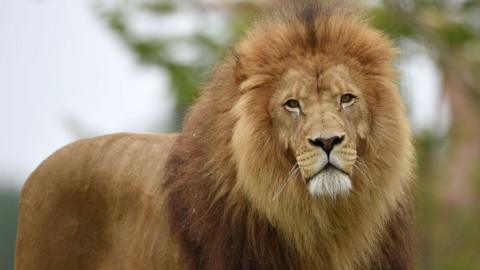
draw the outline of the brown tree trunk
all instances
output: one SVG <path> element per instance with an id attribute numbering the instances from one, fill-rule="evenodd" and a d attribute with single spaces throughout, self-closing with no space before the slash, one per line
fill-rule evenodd
<path id="1" fill-rule="evenodd" d="M 452 134 L 447 160 L 448 164 L 445 167 L 445 181 L 441 188 L 441 198 L 448 207 L 459 208 L 465 207 L 472 204 L 476 196 L 473 186 L 473 176 L 474 172 L 479 166 L 478 162 L 480 159 L 480 132 L 479 105 L 473 97 L 472 91 L 467 84 L 465 78 L 468 73 L 464 68 L 469 66 L 465 62 L 461 65 L 452 64 L 451 67 L 444 68 L 444 77 L 443 84 L 445 93 L 450 103 L 451 111 L 451 130 Z"/>

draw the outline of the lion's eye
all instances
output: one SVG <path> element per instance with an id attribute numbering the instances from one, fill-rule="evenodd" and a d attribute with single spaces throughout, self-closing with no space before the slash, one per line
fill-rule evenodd
<path id="1" fill-rule="evenodd" d="M 285 107 L 288 109 L 293 110 L 300 109 L 300 105 L 299 101 L 294 99 L 292 99 L 288 100 L 285 104 Z"/>
<path id="2" fill-rule="evenodd" d="M 341 103 L 345 104 L 348 103 L 352 102 L 356 97 L 354 95 L 350 94 L 345 94 L 341 96 Z"/>

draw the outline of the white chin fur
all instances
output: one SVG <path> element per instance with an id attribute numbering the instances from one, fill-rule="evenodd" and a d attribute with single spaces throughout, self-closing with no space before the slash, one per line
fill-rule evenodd
<path id="1" fill-rule="evenodd" d="M 324 170 L 317 175 L 312 179 L 308 182 L 308 188 L 311 194 L 316 197 L 327 196 L 334 198 L 339 194 L 348 194 L 352 188 L 351 180 L 349 176 L 343 173 L 338 170 L 329 168 Z"/>

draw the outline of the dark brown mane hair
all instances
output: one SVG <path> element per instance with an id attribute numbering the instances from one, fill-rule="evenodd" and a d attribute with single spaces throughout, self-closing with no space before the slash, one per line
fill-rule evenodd
<path id="1" fill-rule="evenodd" d="M 329 242 L 325 242 L 326 247 L 315 247 L 318 254 L 318 266 L 305 265 L 303 251 L 288 242 L 292 239 L 280 231 L 262 211 L 252 205 L 249 195 L 238 191 L 236 187 L 238 165 L 233 157 L 232 136 L 236 121 L 232 110 L 242 94 L 242 86 L 253 90 L 260 100 L 267 100 L 273 90 L 255 91 L 259 85 L 272 84 L 285 72 L 290 63 L 327 55 L 346 63 L 368 77 L 368 86 L 380 89 L 395 89 L 395 72 L 391 64 L 395 51 L 390 42 L 383 34 L 370 28 L 356 9 L 347 8 L 343 5 L 329 5 L 310 4 L 285 7 L 255 24 L 253 28 L 216 69 L 212 77 L 203 89 L 199 98 L 187 113 L 181 134 L 168 158 L 167 164 L 165 188 L 168 192 L 167 203 L 171 233 L 179 240 L 181 248 L 180 258 L 192 269 L 325 269 L 339 259 L 328 251 Z M 356 268 L 375 269 L 408 269 L 412 259 L 409 208 L 405 195 L 375 195 L 378 201 L 385 200 L 386 209 L 396 209 L 387 220 L 378 221 L 387 223 L 386 233 L 371 240 L 370 245 L 379 245 L 378 250 L 372 250 L 368 256 L 345 264 Z M 394 171 L 397 165 L 382 160 L 410 163 L 411 156 L 406 154 L 405 161 L 393 156 L 411 151 L 409 143 L 409 132 L 396 125 L 404 120 L 401 114 L 402 107 L 398 105 L 400 113 L 393 115 L 383 115 L 382 108 L 372 113 L 372 124 L 381 123 L 381 128 L 400 135 L 400 143 L 386 136 L 386 131 L 371 132 L 372 140 L 365 143 L 364 161 L 372 160 L 383 168 L 377 177 L 383 177 Z M 271 162 L 260 156 L 256 157 L 266 166 L 286 167 L 289 161 L 279 153 L 269 153 L 274 156 Z M 368 98 L 372 104 L 380 100 L 400 105 L 400 101 L 382 92 L 374 92 Z M 349 203 L 339 200 L 338 212 L 324 212 L 332 220 L 347 221 L 336 216 L 349 211 Z M 378 145 L 388 145 L 393 150 L 403 146 L 406 150 L 390 153 L 380 159 L 373 157 L 375 151 L 381 151 Z M 262 142 L 252 142 L 272 151 L 276 146 L 269 139 Z M 399 194 L 408 194 L 408 186 L 397 187 Z M 260 75 L 262 79 L 254 82 L 246 80 Z M 268 116 L 261 122 L 268 126 Z M 358 196 L 361 205 L 365 197 Z"/>

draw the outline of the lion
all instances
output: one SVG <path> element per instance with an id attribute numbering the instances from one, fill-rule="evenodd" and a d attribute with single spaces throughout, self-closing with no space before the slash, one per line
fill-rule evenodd
<path id="1" fill-rule="evenodd" d="M 36 169 L 25 184 L 21 196 L 16 258 L 16 269 L 289 269 L 413 269 L 414 257 L 412 202 L 414 150 L 404 106 L 396 82 L 396 71 L 392 63 L 397 51 L 385 34 L 372 28 L 361 14 L 346 7 L 318 6 L 288 8 L 256 23 L 243 39 L 239 41 L 216 69 L 185 117 L 182 132 L 174 134 L 116 134 L 78 141 L 56 152 Z"/>

